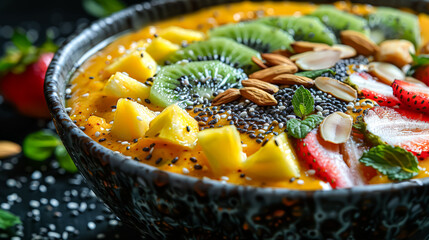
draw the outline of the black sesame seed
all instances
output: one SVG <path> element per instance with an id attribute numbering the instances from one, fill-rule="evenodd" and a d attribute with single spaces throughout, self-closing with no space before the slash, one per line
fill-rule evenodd
<path id="1" fill-rule="evenodd" d="M 175 164 L 179 159 L 179 157 L 175 157 L 171 162 L 173 164 Z"/>
<path id="2" fill-rule="evenodd" d="M 97 141 L 102 142 L 106 141 L 106 138 L 102 138 Z"/>
<path id="3" fill-rule="evenodd" d="M 162 158 L 158 158 L 155 162 L 155 164 L 158 164 L 156 165 L 160 164 L 163 159 Z"/>
<path id="4" fill-rule="evenodd" d="M 149 104 L 152 102 L 148 99 L 145 99 L 144 101 Z"/>
<path id="5" fill-rule="evenodd" d="M 198 162 L 196 161 L 198 160 L 194 157 L 190 157 L 190 161 L 194 163 Z"/>
<path id="6" fill-rule="evenodd" d="M 186 126 L 187 133 L 188 132 L 192 131 L 191 130 L 190 126 Z"/>
<path id="7" fill-rule="evenodd" d="M 198 164 L 195 164 L 194 167 L 195 170 L 201 170 L 202 168 L 202 166 Z"/>
<path id="8" fill-rule="evenodd" d="M 146 147 L 145 148 L 144 146 L 143 151 L 148 152 L 150 151 L 150 148 Z"/>
<path id="9" fill-rule="evenodd" d="M 145 158 L 145 160 L 150 160 L 152 158 L 152 154 L 148 154 Z"/>

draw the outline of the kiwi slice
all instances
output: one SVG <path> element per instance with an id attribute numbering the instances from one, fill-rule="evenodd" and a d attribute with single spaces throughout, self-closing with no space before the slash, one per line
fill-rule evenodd
<path id="1" fill-rule="evenodd" d="M 209 33 L 210 37 L 224 37 L 232 39 L 239 43 L 243 44 L 260 52 L 266 53 L 281 49 L 288 49 L 290 45 L 294 40 L 291 35 L 277 28 L 258 23 L 238 23 L 236 24 L 229 24 L 225 25 L 212 29 Z"/>
<path id="2" fill-rule="evenodd" d="M 333 30 L 337 37 L 342 30 L 352 30 L 357 31 L 369 36 L 370 32 L 368 25 L 367 20 L 361 17 L 342 11 L 338 9 L 333 6 L 327 5 L 322 5 L 311 14 L 311 15 L 316 17 L 320 19 L 320 21 Z"/>
<path id="3" fill-rule="evenodd" d="M 311 16 L 303 16 L 299 17 L 293 16 L 289 16 L 285 17 L 265 17 L 254 21 L 256 22 L 268 25 L 279 28 L 289 33 L 297 41 L 305 41 L 323 43 L 330 45 L 336 44 L 337 40 L 333 32 L 322 23 L 318 18 Z"/>
<path id="4" fill-rule="evenodd" d="M 177 51 L 167 58 L 170 63 L 175 63 L 182 60 L 197 61 L 218 60 L 233 67 L 241 68 L 248 74 L 260 69 L 251 59 L 254 56 L 260 58 L 260 54 L 256 51 L 246 46 L 227 38 L 215 37 L 208 40 L 193 43 L 182 49 Z"/>
<path id="5" fill-rule="evenodd" d="M 151 102 L 160 107 L 165 107 L 176 103 L 183 108 L 189 105 L 194 105 L 207 103 L 211 99 L 221 90 L 225 90 L 232 87 L 240 87 L 241 80 L 246 79 L 247 76 L 242 69 L 237 69 L 230 66 L 219 61 L 202 61 L 196 62 L 180 63 L 161 67 L 160 71 L 155 75 L 149 98 Z"/>
<path id="6" fill-rule="evenodd" d="M 386 39 L 405 39 L 411 42 L 417 47 L 421 44 L 420 28 L 418 18 L 416 15 L 391 8 L 383 7 L 379 7 L 376 11 L 368 16 L 368 22 L 371 29 L 371 37 L 374 41 L 378 43 Z"/>

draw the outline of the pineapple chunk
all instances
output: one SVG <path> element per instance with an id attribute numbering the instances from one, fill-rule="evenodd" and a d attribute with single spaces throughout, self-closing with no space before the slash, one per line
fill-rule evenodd
<path id="1" fill-rule="evenodd" d="M 297 160 L 297 156 L 290 141 L 285 133 L 283 133 L 273 138 L 256 152 L 246 159 L 244 163 L 243 170 L 244 173 L 252 178 L 264 180 L 284 180 L 293 177 L 300 177 L 300 172 Z"/>
<path id="2" fill-rule="evenodd" d="M 120 72 L 113 74 L 107 82 L 104 88 L 104 92 L 106 95 L 118 97 L 122 98 L 129 97 L 136 99 L 138 98 L 145 99 L 149 97 L 150 91 L 150 87 L 149 87 L 142 83 Z"/>
<path id="3" fill-rule="evenodd" d="M 184 110 L 177 105 L 173 104 L 164 109 L 150 124 L 150 127 L 146 134 L 147 137 L 155 138 L 159 138 L 172 143 L 186 147 L 191 148 L 195 146 L 197 141 L 198 125 L 197 121 L 193 118 Z"/>
<path id="4" fill-rule="evenodd" d="M 125 98 L 118 99 L 116 111 L 114 117 L 114 121 L 111 130 L 111 134 L 115 137 L 122 140 L 130 140 L 144 136 L 149 127 L 150 122 L 154 119 L 156 115 L 150 110 L 146 107 L 133 101 L 129 100 Z"/>
<path id="5" fill-rule="evenodd" d="M 154 38 L 150 44 L 146 49 L 146 51 L 156 60 L 154 61 L 160 62 L 165 59 L 167 58 L 167 56 L 175 52 L 180 49 L 180 46 L 169 41 L 161 37 L 156 37 L 158 38 Z"/>
<path id="6" fill-rule="evenodd" d="M 202 148 L 205 155 L 213 172 L 217 176 L 224 176 L 233 172 L 237 171 L 242 165 L 242 147 L 239 133 L 234 125 L 230 125 L 219 128 L 207 129 L 202 131 L 198 133 L 198 140 L 199 144 Z"/>
<path id="7" fill-rule="evenodd" d="M 158 34 L 159 36 L 172 42 L 178 44 L 182 44 L 182 42 L 187 41 L 185 42 L 190 43 L 196 41 L 200 41 L 204 39 L 206 35 L 202 32 L 197 31 L 188 29 L 186 29 L 174 26 L 172 26 L 164 29 L 160 30 Z"/>
<path id="8" fill-rule="evenodd" d="M 111 74 L 118 72 L 125 72 L 131 77 L 141 82 L 145 82 L 148 78 L 153 76 L 156 71 L 157 65 L 155 61 L 147 52 L 143 51 L 138 51 L 137 49 L 123 55 L 114 61 L 113 63 L 106 67 L 107 72 Z"/>

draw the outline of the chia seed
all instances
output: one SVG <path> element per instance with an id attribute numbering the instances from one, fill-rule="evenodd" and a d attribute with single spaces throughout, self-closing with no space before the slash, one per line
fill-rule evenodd
<path id="1" fill-rule="evenodd" d="M 354 65 L 353 70 L 357 72 L 361 72 L 364 70 L 362 70 L 357 66 L 362 65 L 366 65 L 370 62 L 369 61 L 365 56 L 360 55 L 358 56 L 353 58 L 343 59 L 337 62 L 335 66 L 330 69 L 335 72 L 335 77 L 334 75 L 330 73 L 326 73 L 322 74 L 322 76 L 336 79 L 340 81 L 344 81 L 349 75 L 347 73 L 348 68 L 349 70 L 349 65 Z"/>

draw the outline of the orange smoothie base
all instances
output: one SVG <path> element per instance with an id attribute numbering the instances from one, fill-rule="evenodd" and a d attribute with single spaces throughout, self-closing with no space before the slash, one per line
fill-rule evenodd
<path id="1" fill-rule="evenodd" d="M 114 115 L 111 107 L 116 105 L 118 98 L 105 96 L 102 89 L 109 77 L 105 73 L 105 68 L 110 64 L 112 60 L 123 54 L 128 49 L 135 47 L 138 41 L 151 39 L 157 30 L 171 26 L 176 26 L 205 32 L 213 27 L 227 23 L 237 22 L 256 18 L 258 14 L 262 12 L 265 16 L 286 15 L 300 15 L 312 12 L 318 6 L 314 4 L 287 2 L 264 2 L 258 3 L 244 2 L 233 4 L 223 5 L 205 9 L 194 13 L 174 18 L 145 27 L 138 31 L 122 36 L 106 47 L 89 58 L 77 71 L 70 83 L 71 97 L 67 102 L 67 107 L 71 107 L 70 117 L 77 125 L 85 128 L 84 132 L 96 141 L 105 138 L 100 144 L 114 151 L 118 151 L 127 156 L 140 159 L 141 162 L 155 166 L 160 169 L 181 174 L 185 171 L 189 176 L 214 178 L 206 159 L 199 144 L 191 150 L 152 138 L 141 138 L 136 142 L 132 141 L 128 144 L 124 144 L 113 137 L 109 132 Z M 327 189 L 331 186 L 312 175 L 308 174 L 307 170 L 301 160 L 301 181 L 290 182 L 289 180 L 272 182 L 264 181 L 258 181 L 247 178 L 240 177 L 241 170 L 239 169 L 234 173 L 228 175 L 227 183 L 268 187 L 278 187 L 291 189 L 308 190 Z M 354 13 L 361 14 L 373 11 L 374 7 L 367 5 L 354 5 L 344 2 L 336 2 L 335 6 L 341 9 L 346 9 Z M 241 134 L 241 139 L 244 145 L 243 150 L 248 156 L 257 151 L 261 146 L 245 134 Z M 415 178 L 429 177 L 429 160 L 424 160 L 419 163 L 421 169 L 420 174 Z M 389 182 L 386 176 L 378 175 L 369 180 L 370 184 Z M 419 18 L 421 26 L 429 26 L 429 16 L 420 13 Z M 151 145 L 156 144 L 150 160 L 144 160 L 150 154 L 142 149 Z M 429 38 L 429 28 L 422 28 L 422 38 L 425 43 Z M 195 157 L 203 169 L 197 170 L 193 169 L 195 164 L 189 157 Z M 163 110 L 142 101 L 140 103 L 155 111 Z M 171 160 L 177 156 L 181 157 L 175 164 L 171 164 Z M 160 158 L 164 160 L 158 164 L 154 163 Z M 265 138 L 272 138 L 274 134 L 269 134 Z M 227 121 L 222 118 L 219 124 L 224 125 L 222 121 Z M 191 110 L 191 116 L 196 116 Z M 277 128 L 278 133 L 282 131 Z"/>

